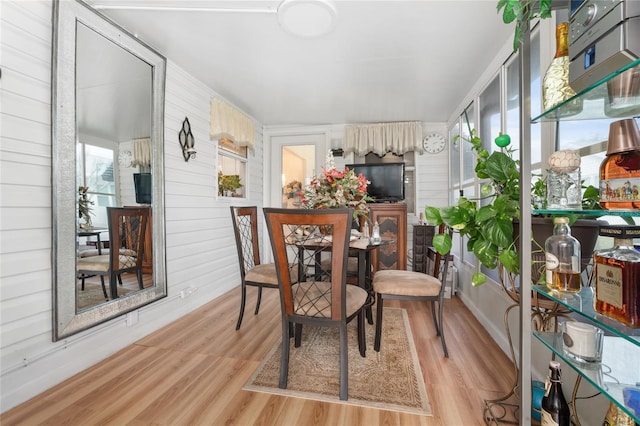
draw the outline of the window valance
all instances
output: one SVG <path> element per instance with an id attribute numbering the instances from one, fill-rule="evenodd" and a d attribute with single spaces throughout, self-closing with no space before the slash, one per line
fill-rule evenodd
<path id="1" fill-rule="evenodd" d="M 343 144 L 343 148 L 345 152 L 353 152 L 360 157 L 372 152 L 376 154 L 382 156 L 389 152 L 401 155 L 407 152 L 414 151 L 420 154 L 423 154 L 422 139 L 422 128 L 420 122 L 393 122 L 391 123 L 384 123 L 353 125 L 345 126 L 345 132 Z"/>
<path id="2" fill-rule="evenodd" d="M 141 138 L 139 139 L 133 139 L 133 149 L 131 167 L 139 166 L 142 167 L 151 167 L 151 138 Z"/>
<path id="3" fill-rule="evenodd" d="M 245 146 L 253 150 L 255 138 L 255 123 L 251 118 L 226 102 L 218 98 L 213 98 L 211 102 L 210 135 L 210 139 L 219 139 L 226 138 L 230 140 L 235 144 L 239 146 Z"/>

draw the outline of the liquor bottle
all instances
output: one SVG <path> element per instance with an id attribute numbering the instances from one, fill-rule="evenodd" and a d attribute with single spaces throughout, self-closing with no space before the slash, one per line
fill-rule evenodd
<path id="1" fill-rule="evenodd" d="M 557 217 L 553 219 L 554 226 L 552 235 L 545 241 L 546 279 L 546 283 L 549 288 L 561 292 L 575 293 L 581 290 L 581 249 L 579 241 L 571 235 L 571 231 L 569 225 L 569 219 L 565 217 Z"/>
<path id="2" fill-rule="evenodd" d="M 601 164 L 599 173 L 600 181 L 600 205 L 606 209 L 640 209 L 640 130 L 634 118 L 611 122 L 606 157 Z"/>
<path id="3" fill-rule="evenodd" d="M 640 328 L 640 253 L 633 247 L 633 238 L 640 238 L 640 226 L 610 226 L 600 228 L 600 236 L 614 236 L 614 247 L 594 252 L 595 272 L 596 281 L 595 286 L 594 308 L 597 312 L 621 322 L 630 327 Z"/>
<path id="4" fill-rule="evenodd" d="M 602 426 L 637 426 L 638 424 L 630 416 L 620 409 L 617 405 L 611 402 L 609 408 L 607 412 Z"/>
<path id="5" fill-rule="evenodd" d="M 566 101 L 577 94 L 569 85 L 569 62 L 568 40 L 569 22 L 564 22 L 557 25 L 556 30 L 556 52 L 554 57 L 543 78 L 543 86 L 542 90 L 543 104 L 543 109 L 546 111 Z M 562 107 L 562 112 L 558 112 L 558 115 L 567 116 L 576 114 L 582 112 L 582 100 L 578 98 L 571 101 L 571 103 Z"/>
<path id="6" fill-rule="evenodd" d="M 569 406 L 564 397 L 561 384 L 561 377 L 560 364 L 556 361 L 550 361 L 549 366 L 549 372 L 545 384 L 545 392 L 541 404 L 541 426 L 570 426 L 570 411 Z"/>

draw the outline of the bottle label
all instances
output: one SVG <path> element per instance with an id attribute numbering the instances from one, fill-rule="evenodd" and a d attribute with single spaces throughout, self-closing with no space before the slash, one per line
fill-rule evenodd
<path id="1" fill-rule="evenodd" d="M 617 178 L 611 176 L 612 178 L 601 181 L 600 196 L 600 201 L 603 202 L 609 201 L 610 202 L 621 202 L 636 201 L 640 200 L 640 178 L 633 178 L 629 177 Z"/>
<path id="2" fill-rule="evenodd" d="M 552 285 L 553 283 L 552 272 L 559 267 L 559 260 L 554 254 L 547 252 L 545 255 L 545 259 L 546 263 L 545 267 L 546 271 L 546 285 Z"/>
<path id="3" fill-rule="evenodd" d="M 597 263 L 596 266 L 596 299 L 614 306 L 621 309 L 623 306 L 623 300 L 622 269 L 619 267 Z"/>
<path id="4" fill-rule="evenodd" d="M 551 414 L 549 413 L 543 408 L 542 410 L 541 408 L 541 425 L 544 426 L 559 426 L 558 422 L 554 420 Z"/>

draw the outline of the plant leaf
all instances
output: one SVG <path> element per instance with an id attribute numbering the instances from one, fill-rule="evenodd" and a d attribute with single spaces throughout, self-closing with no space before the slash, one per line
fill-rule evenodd
<path id="1" fill-rule="evenodd" d="M 452 242 L 451 238 L 449 234 L 435 234 L 432 243 L 437 252 L 442 255 L 449 253 L 452 247 Z"/>
<path id="2" fill-rule="evenodd" d="M 441 224 L 442 220 L 439 209 L 435 207 L 431 207 L 427 206 L 426 208 L 425 206 L 425 218 L 428 223 L 436 226 Z"/>
<path id="3" fill-rule="evenodd" d="M 477 272 L 473 274 L 472 279 L 472 285 L 475 287 L 479 286 L 485 283 L 487 279 L 487 278 L 483 273 Z"/>
<path id="4" fill-rule="evenodd" d="M 504 249 L 500 254 L 498 258 L 500 262 L 506 269 L 508 271 L 515 274 L 519 274 L 519 258 L 518 254 L 515 250 L 511 249 Z"/>

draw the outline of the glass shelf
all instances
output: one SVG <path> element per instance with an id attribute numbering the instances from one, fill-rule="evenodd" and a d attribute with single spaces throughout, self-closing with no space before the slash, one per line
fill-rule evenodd
<path id="1" fill-rule="evenodd" d="M 593 84 L 566 101 L 532 119 L 532 123 L 547 121 L 580 120 L 595 119 L 604 119 L 636 117 L 640 115 L 640 96 L 630 100 L 631 106 L 615 110 L 609 107 L 609 97 L 606 82 L 614 78 L 624 72 L 640 64 L 640 58 L 625 66 L 601 80 Z M 571 102 L 577 99 L 581 99 L 583 104 L 582 112 L 577 114 L 569 112 L 574 107 Z"/>
<path id="2" fill-rule="evenodd" d="M 562 294 L 553 291 L 544 285 L 533 285 L 533 290 L 577 313 L 602 328 L 606 331 L 629 341 L 635 345 L 640 346 L 640 328 L 634 329 L 604 315 L 597 313 L 594 308 L 593 297 L 594 299 L 593 287 L 583 287 L 579 293 L 575 294 Z"/>
<path id="3" fill-rule="evenodd" d="M 601 363 L 587 364 L 577 363 L 564 354 L 562 337 L 560 333 L 540 332 L 534 332 L 533 335 L 585 379 L 610 399 L 614 401 L 637 422 L 640 422 L 640 414 L 625 405 L 623 391 L 627 388 L 640 389 L 640 347 L 630 345 L 628 341 L 616 336 L 604 336 L 603 349 L 603 358 Z"/>
<path id="4" fill-rule="evenodd" d="M 538 215 L 544 215 L 548 214 L 555 215 L 576 215 L 594 217 L 609 216 L 640 217 L 640 210 L 563 210 L 541 209 L 533 209 L 531 214 Z"/>

